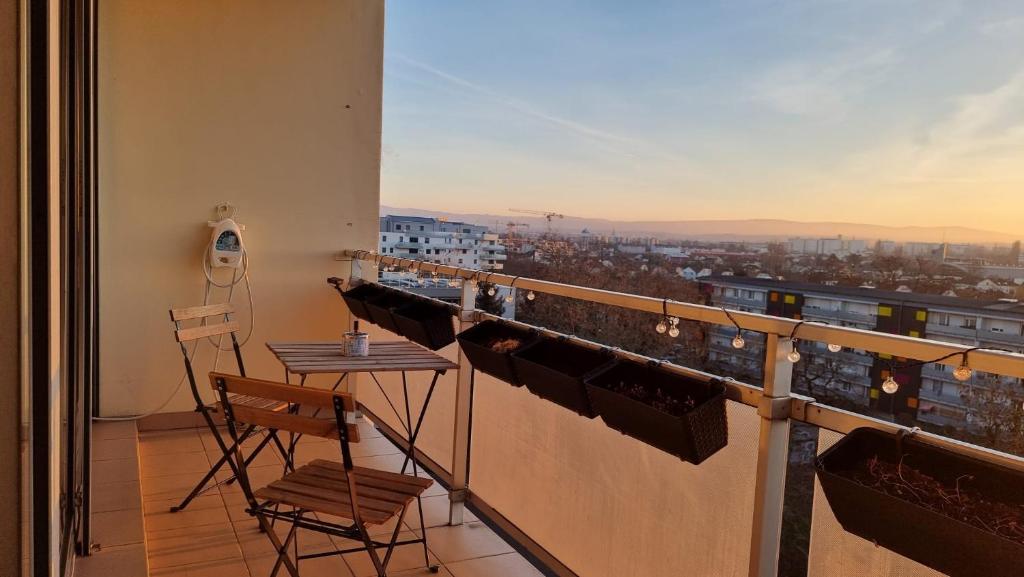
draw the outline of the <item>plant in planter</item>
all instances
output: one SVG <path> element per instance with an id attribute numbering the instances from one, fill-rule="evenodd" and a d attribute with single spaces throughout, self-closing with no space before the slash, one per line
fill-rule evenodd
<path id="1" fill-rule="evenodd" d="M 475 369 L 504 381 L 515 386 L 522 386 L 514 368 L 510 355 L 534 342 L 538 337 L 537 332 L 491 320 L 480 323 L 459 334 L 457 338 L 463 351 Z"/>
<path id="2" fill-rule="evenodd" d="M 564 338 L 541 338 L 541 339 L 513 354 L 512 358 L 516 373 L 531 392 L 538 396 L 589 418 L 596 416 L 587 397 L 584 380 L 588 374 L 612 362 L 613 358 L 608 353 L 583 346 Z"/>
<path id="3" fill-rule="evenodd" d="M 855 430 L 821 455 L 816 463 L 816 471 L 827 499 L 838 520 L 845 530 L 941 572 L 956 576 L 978 575 L 982 570 L 986 577 L 1024 575 L 1024 473 L 949 451 L 914 439 L 866 428 Z"/>
<path id="4" fill-rule="evenodd" d="M 610 428 L 695 464 L 702 462 L 728 443 L 728 431 L 725 404 L 725 385 L 717 379 L 707 380 L 682 375 L 656 366 L 630 361 L 620 361 L 590 376 L 586 381 L 587 391 L 593 408 Z"/>
<path id="5" fill-rule="evenodd" d="M 455 335 L 452 318 L 454 313 L 453 308 L 449 305 L 425 299 L 416 299 L 411 303 L 394 310 L 393 316 L 395 323 L 401 334 L 411 341 L 433 350 L 438 350 L 455 341 Z"/>

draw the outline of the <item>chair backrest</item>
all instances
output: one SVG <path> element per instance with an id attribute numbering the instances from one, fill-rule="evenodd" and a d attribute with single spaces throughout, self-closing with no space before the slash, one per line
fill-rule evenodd
<path id="1" fill-rule="evenodd" d="M 209 376 L 212 389 L 221 393 L 222 403 L 226 403 L 224 416 L 231 421 L 261 426 L 275 430 L 281 430 L 350 442 L 359 442 L 358 429 L 355 425 L 346 423 L 343 414 L 356 410 L 351 394 L 238 376 L 212 371 Z M 275 411 L 254 406 L 232 403 L 229 394 L 235 394 L 272 401 L 284 402 L 327 411 L 332 418 L 326 419 L 288 412 Z M 348 438 L 342 439 L 340 428 L 343 424 Z M 335 418 L 338 414 L 342 415 L 341 419 Z"/>
<path id="2" fill-rule="evenodd" d="M 230 320 L 230 316 L 234 311 L 234 306 L 229 303 L 218 304 L 174 309 L 170 310 L 171 319 L 175 326 L 175 336 L 177 341 L 182 343 L 202 338 L 239 332 L 240 327 L 237 321 Z M 200 319 L 202 323 L 197 326 L 182 329 L 182 321 Z M 222 317 L 222 322 L 215 324 L 209 324 L 206 320 L 212 317 Z"/>

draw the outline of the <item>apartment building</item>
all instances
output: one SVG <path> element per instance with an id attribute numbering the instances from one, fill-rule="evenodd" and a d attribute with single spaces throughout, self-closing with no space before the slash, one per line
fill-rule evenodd
<path id="1" fill-rule="evenodd" d="M 817 285 L 738 277 L 711 277 L 701 282 L 702 289 L 713 306 L 842 326 L 944 341 L 987 348 L 1024 352 L 1024 304 L 1014 300 L 980 301 L 950 297 L 848 287 Z M 1020 380 L 975 372 L 965 383 L 953 378 L 952 367 L 936 363 L 914 366 L 900 359 L 845 348 L 833 351 L 824 343 L 800 343 L 802 359 L 795 370 L 796 386 L 808 394 L 846 401 L 881 415 L 943 426 L 974 426 L 979 419 L 963 394 L 971 388 L 1016 391 L 1024 396 L 1024 385 Z M 763 338 L 755 333 L 743 333 L 745 345 L 739 350 L 732 345 L 736 330 L 717 326 L 709 332 L 709 361 L 727 366 L 739 378 L 759 380 L 764 360 Z M 891 374 L 900 385 L 896 394 L 882 392 L 881 384 Z"/>
<path id="2" fill-rule="evenodd" d="M 445 220 L 438 218 L 388 215 L 380 219 L 380 234 L 379 250 L 381 254 L 454 266 L 462 266 L 491 271 L 502 270 L 507 256 L 506 247 L 500 242 L 498 234 L 491 232 L 487 226 Z"/>
<path id="3" fill-rule="evenodd" d="M 869 248 L 866 240 L 850 239 L 839 236 L 834 238 L 790 238 L 787 242 L 787 248 L 789 253 L 812 255 L 834 255 L 842 257 L 851 254 L 864 254 Z"/>

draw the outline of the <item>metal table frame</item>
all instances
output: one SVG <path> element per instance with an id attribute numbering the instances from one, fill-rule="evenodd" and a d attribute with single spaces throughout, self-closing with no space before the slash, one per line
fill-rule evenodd
<path id="1" fill-rule="evenodd" d="M 278 343 L 268 342 L 267 346 L 284 367 L 285 382 L 291 384 L 291 374 L 299 375 L 299 386 L 304 386 L 309 374 L 340 374 L 330 389 L 335 391 L 350 374 L 368 373 L 405 431 L 409 450 L 398 447 L 405 457 L 399 473 L 404 474 L 411 462 L 413 474 L 419 476 L 419 466 L 416 460 L 415 444 L 421 430 L 428 407 L 440 376 L 459 366 L 443 357 L 407 341 L 391 341 L 370 343 L 370 358 L 384 348 L 394 348 L 401 353 L 414 354 L 418 362 L 403 362 L 399 359 L 387 364 L 378 366 L 367 364 L 358 357 L 345 357 L 340 355 L 341 343 L 326 343 L 321 341 L 305 343 Z M 421 406 L 414 425 L 410 405 L 407 372 L 433 371 L 433 375 L 427 393 Z M 375 372 L 401 372 L 402 390 L 405 407 L 404 419 L 378 378 Z M 331 364 L 329 360 L 321 360 L 315 370 L 299 361 L 316 352 L 329 352 L 325 345 L 333 345 L 338 365 Z M 294 452 L 301 435 L 290 434 L 285 469 L 294 471 Z M 424 516 L 421 496 L 417 496 L 417 506 L 422 525 L 424 554 L 428 559 Z M 311 347 L 308 352 L 296 353 L 294 357 L 285 349 L 300 349 L 305 346 Z M 421 361 L 429 356 L 434 361 L 425 365 Z M 318 409 L 313 414 L 314 418 L 319 413 Z M 299 410 L 295 407 L 289 410 Z"/>

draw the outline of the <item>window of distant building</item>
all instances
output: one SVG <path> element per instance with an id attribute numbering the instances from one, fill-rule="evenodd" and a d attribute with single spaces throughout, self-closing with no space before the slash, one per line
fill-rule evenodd
<path id="1" fill-rule="evenodd" d="M 977 329 L 977 317 L 965 317 L 962 322 L 961 327 L 968 329 Z"/>
<path id="2" fill-rule="evenodd" d="M 463 264 L 463 259 L 459 258 L 461 259 L 458 259 L 458 264 Z"/>
<path id="3" fill-rule="evenodd" d="M 420 231 L 424 231 L 425 229 L 423 225 L 420 225 L 419 228 Z"/>
<path id="4" fill-rule="evenodd" d="M 382 235 L 381 240 L 382 242 L 386 242 L 387 241 L 387 237 L 386 235 Z"/>
<path id="5" fill-rule="evenodd" d="M 419 242 L 419 237 L 410 237 L 409 240 L 411 242 Z"/>
<path id="6" fill-rule="evenodd" d="M 468 228 L 464 228 L 463 231 L 463 233 L 470 233 L 471 231 L 472 230 Z"/>
<path id="7" fill-rule="evenodd" d="M 418 254 L 418 249 L 414 248 L 410 248 L 409 250 L 409 254 Z"/>
<path id="8" fill-rule="evenodd" d="M 941 396 L 943 392 L 943 383 L 940 381 L 933 381 L 931 387 L 932 392 L 937 396 Z"/>
<path id="9" fill-rule="evenodd" d="M 945 313 L 936 313 L 937 323 L 941 326 L 949 326 L 950 322 L 950 315 Z"/>
<path id="10" fill-rule="evenodd" d="M 849 392 L 853 389 L 851 383 L 844 381 L 840 383 L 841 390 L 845 392 Z"/>

